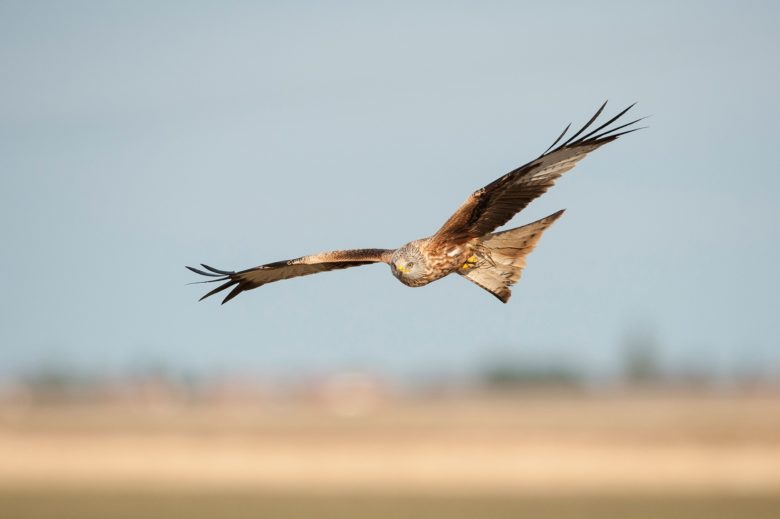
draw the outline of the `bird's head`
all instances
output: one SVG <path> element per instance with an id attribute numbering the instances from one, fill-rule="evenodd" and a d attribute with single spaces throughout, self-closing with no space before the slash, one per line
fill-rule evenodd
<path id="1" fill-rule="evenodd" d="M 424 256 L 416 246 L 410 243 L 396 250 L 392 257 L 390 264 L 393 275 L 404 283 L 415 281 L 424 275 L 426 271 Z"/>

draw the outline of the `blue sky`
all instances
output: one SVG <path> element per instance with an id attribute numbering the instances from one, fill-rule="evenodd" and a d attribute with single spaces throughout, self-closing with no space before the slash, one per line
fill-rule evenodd
<path id="1" fill-rule="evenodd" d="M 668 364 L 730 370 L 756 366 L 780 372 L 780 224 L 780 168 L 776 140 L 780 133 L 778 4 L 771 2 L 645 2 L 325 3 L 267 4 L 256 2 L 1 2 L 0 7 L 0 268 L 5 275 L 0 306 L 0 375 L 15 375 L 47 364 L 108 373 L 154 363 L 203 374 L 241 372 L 278 376 L 358 369 L 401 377 L 468 373 L 489 357 L 508 356 L 530 362 L 569 362 L 598 375 L 615 371 L 622 338 L 636 328 L 653 329 Z M 584 122 L 605 98 L 614 111 L 637 100 L 636 114 L 651 115 L 650 127 L 597 151 L 509 224 L 514 227 L 566 207 L 568 212 L 542 239 L 507 306 L 456 276 L 417 290 L 399 284 L 384 264 L 287 281 L 253 291 L 220 308 L 217 301 L 196 302 L 203 286 L 185 286 L 194 277 L 182 266 L 200 262 L 235 269 L 324 250 L 357 247 L 394 247 L 433 232 L 472 191 L 542 152 L 569 121 Z"/>

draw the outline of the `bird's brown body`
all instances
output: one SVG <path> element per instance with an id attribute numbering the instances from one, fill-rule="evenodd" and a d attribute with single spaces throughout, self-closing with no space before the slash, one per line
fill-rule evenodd
<path id="1" fill-rule="evenodd" d="M 416 247 L 425 258 L 425 268 L 423 272 L 418 278 L 412 279 L 407 276 L 398 276 L 399 280 L 406 285 L 412 287 L 418 287 L 423 286 L 455 272 L 466 270 L 473 264 L 478 240 L 474 239 L 461 245 L 446 249 L 437 246 L 433 238 L 426 238 L 411 242 L 399 250 L 405 247 Z"/>
<path id="2" fill-rule="evenodd" d="M 513 170 L 473 193 L 465 201 L 433 236 L 410 242 L 397 249 L 360 249 L 328 252 L 267 264 L 237 272 L 220 270 L 204 265 L 204 270 L 188 267 L 193 272 L 213 278 L 205 282 L 224 282 L 201 299 L 232 287 L 223 304 L 240 293 L 275 281 L 327 271 L 380 262 L 389 264 L 395 277 L 409 287 L 423 286 L 453 273 L 457 273 L 491 293 L 504 303 L 512 296 L 510 288 L 519 278 L 527 256 L 533 249 L 544 231 L 562 215 L 561 211 L 521 227 L 499 232 L 494 230 L 506 223 L 533 200 L 548 190 L 561 175 L 571 169 L 590 152 L 638 128 L 628 128 L 641 119 L 617 126 L 609 127 L 632 107 L 630 106 L 593 130 L 586 132 L 604 110 L 606 102 L 583 127 L 561 145 L 555 147 L 568 131 L 569 125 L 548 150 L 534 160 Z"/>

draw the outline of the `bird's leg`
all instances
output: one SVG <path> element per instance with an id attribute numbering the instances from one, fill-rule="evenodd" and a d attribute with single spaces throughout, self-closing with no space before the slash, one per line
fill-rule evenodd
<path id="1" fill-rule="evenodd" d="M 470 269 L 475 268 L 477 265 L 478 259 L 476 255 L 471 255 L 461 267 L 461 269 L 466 271 Z"/>

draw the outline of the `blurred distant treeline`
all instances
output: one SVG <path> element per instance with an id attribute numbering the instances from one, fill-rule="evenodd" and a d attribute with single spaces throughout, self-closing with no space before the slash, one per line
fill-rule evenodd
<path id="1" fill-rule="evenodd" d="M 322 399 L 386 398 L 401 395 L 450 392 L 494 392 L 544 390 L 585 391 L 608 388 L 619 389 L 665 389 L 708 390 L 764 388 L 780 388 L 780 375 L 777 370 L 759 364 L 754 370 L 743 367 L 728 374 L 714 370 L 705 361 L 697 366 L 682 368 L 664 363 L 659 346 L 653 334 L 641 330 L 626 334 L 622 344 L 620 366 L 616 377 L 597 377 L 577 364 L 563 360 L 542 362 L 495 354 L 474 368 L 474 372 L 465 376 L 436 376 L 411 383 L 407 380 L 396 380 L 366 372 L 334 372 L 311 376 L 289 377 L 282 383 L 259 376 L 234 375 L 204 376 L 189 374 L 161 365 L 148 366 L 123 374 L 86 373 L 56 365 L 46 365 L 14 378 L 0 381 L 0 402 L 56 403 L 79 402 L 252 402 L 283 398 Z"/>

